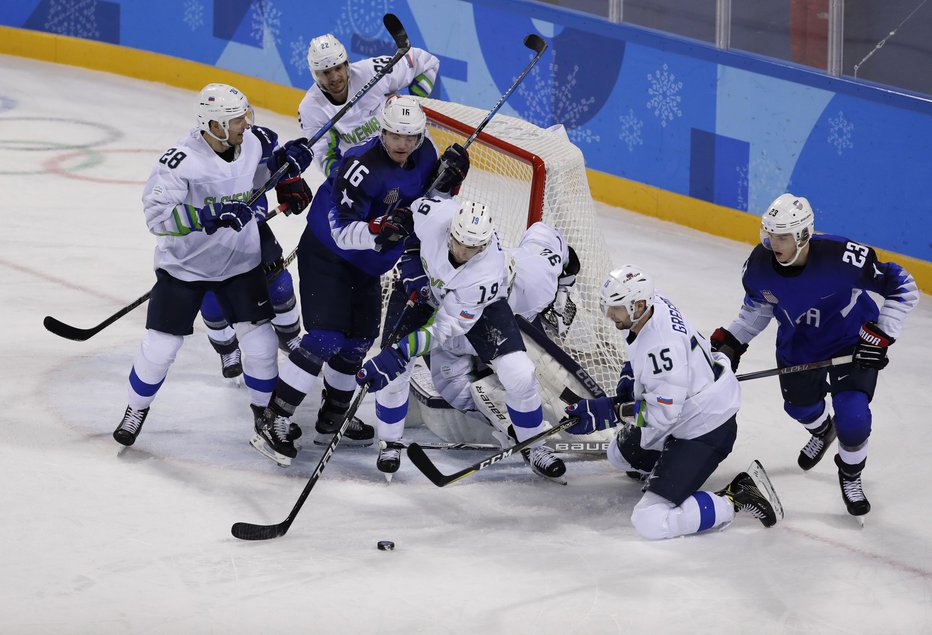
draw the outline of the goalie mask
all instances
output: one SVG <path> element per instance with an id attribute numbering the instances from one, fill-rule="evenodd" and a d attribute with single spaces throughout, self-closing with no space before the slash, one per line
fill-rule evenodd
<path id="1" fill-rule="evenodd" d="M 640 322 L 649 312 L 653 305 L 654 287 L 652 280 L 638 266 L 629 264 L 612 271 L 602 285 L 600 292 L 600 308 L 603 314 L 607 316 L 610 307 L 624 307 L 627 311 L 633 326 Z M 636 308 L 639 301 L 645 301 L 645 309 L 640 318 L 635 319 Z"/>
<path id="2" fill-rule="evenodd" d="M 247 127 L 252 125 L 254 120 L 253 110 L 245 96 L 237 89 L 226 84 L 212 83 L 206 86 L 200 91 L 195 108 L 195 114 L 200 130 L 221 142 L 226 143 L 229 138 L 229 122 L 235 118 L 246 116 Z M 216 136 L 210 129 L 210 121 L 216 121 L 223 131 L 224 137 Z"/>
<path id="3" fill-rule="evenodd" d="M 348 56 L 345 48 L 339 40 L 332 34 L 326 34 L 312 39 L 308 47 L 307 58 L 309 67 L 316 83 L 324 90 L 326 89 L 317 78 L 317 73 L 348 63 Z"/>
<path id="4" fill-rule="evenodd" d="M 767 249 L 772 251 L 771 236 L 792 235 L 796 246 L 796 252 L 792 259 L 785 263 L 777 260 L 781 266 L 790 266 L 795 263 L 803 249 L 808 243 L 814 231 L 814 213 L 807 199 L 786 192 L 772 202 L 767 211 L 763 214 L 760 232 L 761 244 Z"/>
<path id="5" fill-rule="evenodd" d="M 426 116 L 418 102 L 409 96 L 392 95 L 386 102 L 383 107 L 380 118 L 381 136 L 384 146 L 384 133 L 389 132 L 406 136 L 417 136 L 417 142 L 414 149 L 418 148 L 423 143 L 426 126 Z"/>

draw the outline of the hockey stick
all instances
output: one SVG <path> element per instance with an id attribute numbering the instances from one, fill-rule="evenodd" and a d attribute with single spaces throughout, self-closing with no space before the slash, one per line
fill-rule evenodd
<path id="1" fill-rule="evenodd" d="M 783 375 L 811 370 L 832 366 L 837 366 L 852 363 L 853 359 L 853 355 L 848 355 L 820 361 L 754 372 L 737 375 L 738 381 L 743 381 L 772 376 Z"/>
<path id="2" fill-rule="evenodd" d="M 558 433 L 574 425 L 578 421 L 578 417 L 572 417 L 560 422 L 557 426 L 543 431 L 515 445 L 505 449 L 483 460 L 450 475 L 443 475 L 428 457 L 420 445 L 416 443 L 411 443 L 406 451 L 409 458 L 416 467 L 433 483 L 439 487 L 443 487 L 451 483 L 488 467 L 528 447 L 541 440 Z"/>
<path id="3" fill-rule="evenodd" d="M 388 12 L 383 19 L 384 24 L 397 46 L 397 50 L 387 64 L 383 67 L 319 130 L 306 143 L 310 147 L 316 143 L 340 120 L 351 107 L 391 70 L 394 66 L 410 49 L 410 43 L 406 31 L 398 18 Z M 124 307 L 94 327 L 83 329 L 66 324 L 51 316 L 45 316 L 43 323 L 46 329 L 58 336 L 75 341 L 85 341 L 147 301 L 151 295 L 151 290 L 132 303 Z M 288 169 L 288 165 L 284 164 L 259 188 L 253 192 L 246 204 L 251 205 L 276 184 Z M 266 217 L 266 222 L 282 210 L 274 209 Z M 288 264 L 292 261 L 296 250 L 288 258 Z"/>
<path id="4" fill-rule="evenodd" d="M 493 444 L 478 443 L 458 442 L 425 442 L 416 444 L 422 449 L 429 450 L 492 450 L 499 449 L 500 446 Z M 400 443 L 405 448 L 411 447 L 409 444 Z"/>
<path id="5" fill-rule="evenodd" d="M 539 60 L 548 47 L 547 43 L 536 34 L 529 34 L 524 39 L 523 44 L 536 53 L 532 60 L 487 114 L 474 131 L 466 140 L 462 146 L 464 150 L 468 148 L 490 121 L 511 94 Z M 426 192 L 430 193 L 435 188 L 446 165 L 446 161 L 442 161 L 437 173 L 438 175 Z"/>
<path id="6" fill-rule="evenodd" d="M 344 418 L 341 426 L 334 434 L 293 508 L 285 520 L 277 524 L 269 525 L 262 525 L 243 522 L 237 522 L 231 528 L 232 536 L 242 540 L 266 540 L 281 537 L 287 532 L 333 454 L 348 428 L 350 423 L 368 392 L 368 383 L 360 387 Z M 401 314 L 386 343 L 386 347 L 393 345 L 401 336 L 401 328 L 405 315 L 414 305 L 413 301 L 409 301 Z"/>

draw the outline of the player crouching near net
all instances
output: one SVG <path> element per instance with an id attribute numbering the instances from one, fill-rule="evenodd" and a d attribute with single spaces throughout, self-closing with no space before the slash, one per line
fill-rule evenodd
<path id="1" fill-rule="evenodd" d="M 463 335 L 480 360 L 494 370 L 505 390 L 505 403 L 518 440 L 522 441 L 544 430 L 543 409 L 533 363 L 528 356 L 514 315 L 507 301 L 508 269 L 505 254 L 495 233 L 490 210 L 482 203 L 449 199 L 424 198 L 414 202 L 414 235 L 410 240 L 419 243 L 419 259 L 430 282 L 430 300 L 437 308 L 429 322 L 411 333 L 398 344 L 384 349 L 364 364 L 356 380 L 373 392 L 386 389 L 400 396 L 402 403 L 391 412 L 391 404 L 381 399 L 379 409 L 380 437 L 387 446 L 380 455 L 378 468 L 390 474 L 398 469 L 400 444 L 407 402 L 408 382 L 412 358 L 428 354 L 432 356 L 432 373 L 460 351 L 448 350 Z M 538 475 L 562 481 L 566 465 L 542 442 L 523 452 L 525 460 Z"/>
<path id="2" fill-rule="evenodd" d="M 729 525 L 738 511 L 747 511 L 769 528 L 783 517 L 782 506 L 760 462 L 754 461 L 748 471 L 738 474 L 726 488 L 718 492 L 699 489 L 732 451 L 737 431 L 736 415 L 740 406 L 740 387 L 725 355 L 711 352 L 709 345 L 666 296 L 656 293 L 651 279 L 639 268 L 629 264 L 611 272 L 600 290 L 600 308 L 619 330 L 629 331 L 626 337 L 628 360 L 623 367 L 615 398 L 607 397 L 581 401 L 566 410 L 580 421 L 567 431 L 576 434 L 587 434 L 620 424 L 619 406 L 633 402 L 634 421 L 620 428 L 607 453 L 610 464 L 645 482 L 645 492 L 632 511 L 631 523 L 641 536 L 648 539 L 673 538 Z"/>

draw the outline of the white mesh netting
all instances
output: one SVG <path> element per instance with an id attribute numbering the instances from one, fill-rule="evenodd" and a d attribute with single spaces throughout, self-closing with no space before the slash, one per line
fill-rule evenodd
<path id="1" fill-rule="evenodd" d="M 558 342 L 592 377 L 608 394 L 613 394 L 624 353 L 620 332 L 601 316 L 598 306 L 599 288 L 612 265 L 606 244 L 599 235 L 582 153 L 567 137 L 562 127 L 546 130 L 514 117 L 497 114 L 469 148 L 471 168 L 459 194 L 464 198 L 480 201 L 491 206 L 499 237 L 505 246 L 515 246 L 527 227 L 539 219 L 558 229 L 578 253 L 582 267 L 572 294 L 579 312 L 564 340 Z M 454 142 L 463 143 L 487 113 L 472 107 L 430 99 L 419 99 L 428 113 L 428 133 L 440 152 Z"/>

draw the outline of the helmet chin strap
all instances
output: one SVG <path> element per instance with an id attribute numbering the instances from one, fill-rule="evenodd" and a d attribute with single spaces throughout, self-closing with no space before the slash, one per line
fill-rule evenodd
<path id="1" fill-rule="evenodd" d="M 801 254 L 803 248 L 808 244 L 808 240 L 802 245 L 796 244 L 796 252 L 793 258 L 788 262 L 784 263 L 778 260 L 777 261 L 781 266 L 788 267 L 792 266 L 797 260 Z"/>
<path id="2" fill-rule="evenodd" d="M 221 143 L 225 149 L 227 149 L 232 146 L 228 143 L 229 137 L 229 130 L 227 126 L 223 126 L 224 132 L 226 133 L 224 138 L 220 138 L 215 135 L 209 128 L 206 133 Z"/>

